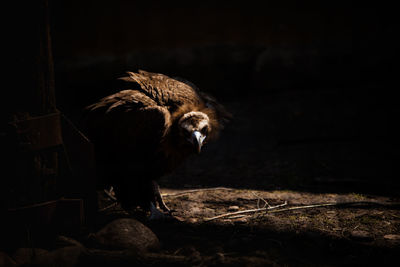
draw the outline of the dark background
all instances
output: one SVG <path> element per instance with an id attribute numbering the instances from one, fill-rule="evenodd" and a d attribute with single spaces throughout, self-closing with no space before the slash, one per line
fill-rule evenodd
<path id="1" fill-rule="evenodd" d="M 57 101 L 59 108 L 74 119 L 78 119 L 82 107 L 119 89 L 114 81 L 126 71 L 146 70 L 186 78 L 217 97 L 233 114 L 235 118 L 223 133 L 219 142 L 205 151 L 203 157 L 196 157 L 164 184 L 169 186 L 196 185 L 230 185 L 243 187 L 282 188 L 312 190 L 337 190 L 380 193 L 397 193 L 397 179 L 393 172 L 393 157 L 389 152 L 391 146 L 387 139 L 391 96 L 388 92 L 393 71 L 394 44 L 391 37 L 395 33 L 388 7 L 349 1 L 330 3 L 315 1 L 263 1 L 229 2 L 201 1 L 195 4 L 149 1 L 88 1 L 82 2 L 54 1 L 51 5 L 51 15 Z"/>
<path id="2" fill-rule="evenodd" d="M 209 146 L 200 157 L 195 157 L 173 175 L 164 179 L 161 185 L 172 187 L 225 185 L 248 188 L 287 189 L 314 191 L 343 191 L 386 194 L 398 194 L 398 182 L 393 172 L 395 155 L 393 145 L 388 138 L 389 126 L 397 122 L 389 117 L 396 108 L 396 102 L 389 90 L 394 79 L 395 53 L 393 14 L 390 7 L 375 3 L 369 4 L 353 1 L 326 3 L 319 1 L 247 1 L 243 2 L 207 1 L 180 3 L 172 1 L 120 1 L 49 1 L 49 14 L 54 62 L 56 99 L 57 107 L 79 127 L 83 108 L 102 97 L 119 90 L 116 78 L 123 76 L 126 71 L 146 70 L 185 78 L 218 98 L 233 113 L 234 118 L 222 134 L 218 142 Z M 13 17 L 3 25 L 12 32 L 3 41 L 10 45 L 4 53 L 16 58 L 8 65 L 11 74 L 6 78 L 15 84 L 12 96 L 20 99 L 21 107 L 30 99 L 28 87 L 19 82 L 19 78 L 30 67 L 24 65 L 24 55 L 30 55 L 29 47 L 30 29 L 29 18 L 37 15 L 31 5 L 23 3 L 13 5 Z"/>
<path id="3" fill-rule="evenodd" d="M 253 256 L 299 265 L 371 264 L 379 266 L 391 262 L 397 256 L 398 238 L 398 204 L 389 205 L 398 200 L 400 189 L 396 167 L 397 153 L 392 132 L 398 122 L 395 114 L 398 106 L 396 72 L 396 9 L 384 3 L 373 2 L 369 4 L 352 1 L 226 1 L 107 1 L 26 0 L 4 2 L 1 9 L 2 72 L 0 116 L 0 190 L 0 263 L 5 251 L 10 257 L 17 248 L 45 247 L 53 251 L 59 233 L 78 239 L 90 250 L 94 247 L 87 238 L 114 218 L 113 209 L 107 214 L 100 213 L 96 194 L 92 144 L 79 134 L 84 107 L 103 97 L 122 89 L 116 79 L 128 71 L 146 70 L 185 78 L 216 97 L 234 115 L 217 142 L 208 144 L 199 155 L 194 156 L 172 174 L 162 178 L 159 182 L 162 188 L 183 189 L 218 186 L 262 190 L 263 196 L 272 196 L 271 205 L 280 204 L 287 199 L 290 205 L 303 205 L 320 201 L 372 200 L 356 207 L 337 207 L 329 212 L 312 209 L 297 213 L 255 215 L 246 223 L 236 222 L 196 223 L 197 219 L 221 214 L 234 204 L 241 208 L 254 208 L 254 201 L 245 196 L 255 192 L 246 190 L 198 192 L 197 196 L 167 199 L 177 218 L 182 215 L 188 221 L 154 224 L 151 228 L 160 237 L 166 256 L 185 255 L 185 246 L 194 245 L 192 252 L 206 256 L 220 254 L 234 262 L 254 263 Z M 25 141 L 35 141 L 37 132 L 49 137 L 62 136 L 61 142 L 46 143 L 47 138 L 40 138 L 36 148 Z M 110 250 L 103 255 L 93 255 L 90 259 L 105 266 Z M 58 263 L 77 258 L 61 248 Z M 62 112 L 61 121 L 51 121 L 47 115 L 58 115 L 55 108 Z M 349 195 L 307 193 L 345 193 Z M 26 123 L 32 123 L 31 128 L 25 129 Z"/>

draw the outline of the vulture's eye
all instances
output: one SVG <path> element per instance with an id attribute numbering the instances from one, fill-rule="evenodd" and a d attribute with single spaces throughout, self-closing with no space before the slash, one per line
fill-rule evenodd
<path id="1" fill-rule="evenodd" d="M 206 125 L 201 129 L 201 133 L 204 135 L 208 134 L 208 125 Z"/>

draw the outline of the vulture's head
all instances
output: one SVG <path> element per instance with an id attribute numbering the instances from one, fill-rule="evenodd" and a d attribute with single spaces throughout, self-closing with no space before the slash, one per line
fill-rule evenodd
<path id="1" fill-rule="evenodd" d="M 180 139 L 187 146 L 192 146 L 194 150 L 199 154 L 203 145 L 207 142 L 207 138 L 211 130 L 211 124 L 209 116 L 205 113 L 198 111 L 193 111 L 186 113 L 179 119 L 178 124 Z"/>

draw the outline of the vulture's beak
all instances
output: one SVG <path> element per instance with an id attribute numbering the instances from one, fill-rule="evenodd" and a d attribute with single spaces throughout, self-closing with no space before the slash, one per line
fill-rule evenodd
<path id="1" fill-rule="evenodd" d="M 196 149 L 197 153 L 200 153 L 202 148 L 203 142 L 206 137 L 207 136 L 202 135 L 199 131 L 195 131 L 192 133 L 191 142 L 194 146 Z"/>

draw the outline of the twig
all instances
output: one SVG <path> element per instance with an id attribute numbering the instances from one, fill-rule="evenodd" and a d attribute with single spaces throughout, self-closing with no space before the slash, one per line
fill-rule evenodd
<path id="1" fill-rule="evenodd" d="M 268 213 L 274 213 L 287 211 L 303 209 L 314 208 L 322 207 L 335 206 L 347 206 L 363 204 L 366 205 L 376 205 L 381 203 L 370 201 L 354 201 L 352 202 L 342 202 L 328 203 L 316 204 L 301 206 L 287 208 L 278 210 L 268 211 Z"/>
<path id="2" fill-rule="evenodd" d="M 275 213 L 288 211 L 304 209 L 315 208 L 333 206 L 344 206 L 360 204 L 366 204 L 373 205 L 378 203 L 373 202 L 359 201 L 357 202 L 350 202 L 330 203 L 326 203 L 309 205 L 293 207 L 282 209 L 277 209 L 275 208 L 280 207 L 286 205 L 286 202 L 283 204 L 276 206 L 264 208 L 254 209 L 247 210 L 230 213 L 228 213 L 220 215 L 210 218 L 206 218 L 205 221 L 209 221 L 225 217 L 227 217 L 238 214 L 251 213 L 262 211 L 266 211 L 269 213 Z"/>
<path id="3" fill-rule="evenodd" d="M 173 193 L 164 193 L 160 195 L 163 197 L 176 196 L 193 193 L 204 191 L 224 190 L 235 190 L 237 189 L 222 187 L 215 187 L 213 188 L 206 188 L 196 189 L 184 191 Z"/>
<path id="4" fill-rule="evenodd" d="M 259 196 L 253 192 L 251 193 L 258 198 L 257 203 L 257 208 L 260 208 L 259 203 L 261 199 L 265 204 L 263 208 L 267 207 L 271 207 L 269 203 L 263 198 Z"/>
<path id="5" fill-rule="evenodd" d="M 318 204 L 302 206 L 292 207 L 283 209 L 268 211 L 268 213 L 274 213 L 287 211 L 303 209 L 314 208 L 330 206 L 335 206 L 343 204 L 341 203 L 324 203 L 322 204 Z"/>
<path id="6" fill-rule="evenodd" d="M 209 221 L 225 217 L 230 217 L 236 215 L 249 213 L 253 213 L 261 211 L 265 211 L 274 209 L 287 205 L 287 204 L 286 200 L 285 203 L 279 205 L 262 208 L 252 209 L 240 211 L 235 212 L 227 213 L 213 217 L 209 218 L 205 218 L 205 221 Z"/>
<path id="7" fill-rule="evenodd" d="M 392 214 L 390 215 L 396 218 L 400 218 L 400 216 L 397 216 Z"/>
<path id="8" fill-rule="evenodd" d="M 115 207 L 120 203 L 117 202 L 115 202 L 99 210 L 99 212 L 102 212 L 111 208 Z"/>

